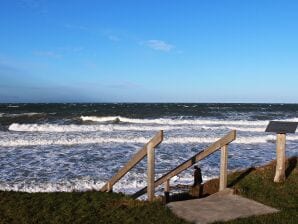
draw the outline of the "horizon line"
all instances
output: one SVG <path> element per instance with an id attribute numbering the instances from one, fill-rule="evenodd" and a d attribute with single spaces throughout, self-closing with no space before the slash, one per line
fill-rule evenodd
<path id="1" fill-rule="evenodd" d="M 166 102 L 154 102 L 148 101 L 148 102 L 128 101 L 122 101 L 117 102 L 109 101 L 96 102 L 92 101 L 64 101 L 58 102 L 60 101 L 52 102 L 35 102 L 26 101 L 22 102 L 0 102 L 0 104 L 75 104 L 124 104 L 277 104 L 281 105 L 284 104 L 298 104 L 298 102 L 218 102 L 214 101 L 208 102 L 170 102 L 172 101 Z"/>

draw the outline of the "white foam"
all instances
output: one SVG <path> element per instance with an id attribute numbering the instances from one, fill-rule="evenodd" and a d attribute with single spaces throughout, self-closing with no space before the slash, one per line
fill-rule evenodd
<path id="1" fill-rule="evenodd" d="M 14 117 L 29 116 L 30 117 L 38 115 L 43 115 L 46 113 L 42 113 L 31 112 L 29 113 L 12 114 L 5 114 L 5 117 Z"/>
<path id="2" fill-rule="evenodd" d="M 99 131 L 103 132 L 120 131 L 142 131 L 175 130 L 184 129 L 184 130 L 188 129 L 199 130 L 222 130 L 226 129 L 233 130 L 245 131 L 258 132 L 264 132 L 265 127 L 244 127 L 238 126 L 240 127 L 232 126 L 205 126 L 207 125 L 202 126 L 198 125 L 199 126 L 193 126 L 161 125 L 155 126 L 141 125 L 143 126 L 137 125 L 114 125 L 110 124 L 104 125 L 78 125 L 72 124 L 68 125 L 50 124 L 22 124 L 14 123 L 9 126 L 8 131 L 27 132 L 95 132 Z"/>
<path id="3" fill-rule="evenodd" d="M 218 138 L 214 137 L 186 137 L 176 138 L 172 137 L 172 138 L 165 139 L 163 142 L 163 144 L 186 144 L 205 143 L 212 143 L 218 140 Z M 261 143 L 274 142 L 276 138 L 276 136 L 272 135 L 266 135 L 268 136 L 264 136 L 252 137 L 254 136 L 248 137 L 239 137 L 232 143 L 243 144 L 257 144 Z M 287 136 L 287 140 L 290 141 L 296 141 L 298 140 L 298 136 Z"/>
<path id="4" fill-rule="evenodd" d="M 179 125 L 187 125 L 185 124 L 192 125 L 240 125 L 259 126 L 263 126 L 268 124 L 268 121 L 260 121 L 238 120 L 216 120 L 194 119 L 168 119 L 164 118 L 154 119 L 140 119 L 130 118 L 118 116 L 98 117 L 96 116 L 81 116 L 81 119 L 84 121 L 106 122 L 110 122 L 114 121 L 119 120 L 122 122 L 132 123 L 147 124 L 158 124 Z M 291 119 L 287 119 L 287 121 L 298 121 L 298 118 L 293 118 Z"/>
<path id="5" fill-rule="evenodd" d="M 99 191 L 103 187 L 106 182 L 104 181 L 95 181 L 88 178 L 82 179 L 75 179 L 71 181 L 66 181 L 55 183 L 49 182 L 43 183 L 39 183 L 34 181 L 30 182 L 17 182 L 12 184 L 2 183 L 0 185 L 0 191 L 13 191 L 33 193 L 40 192 L 82 192 L 96 190 L 94 191 Z M 118 192 L 123 192 L 127 194 L 132 194 L 146 186 L 147 182 L 145 173 L 129 173 L 113 186 L 113 191 Z M 193 181 L 193 176 L 189 173 L 184 176 L 174 176 L 171 180 L 171 185 L 173 186 L 179 184 L 186 184 L 190 185 Z M 205 181 L 216 177 L 218 176 L 208 176 L 204 175 L 203 178 Z M 161 191 L 155 193 L 160 194 L 163 192 Z M 160 186 L 156 191 L 161 190 Z"/>
<path id="6" fill-rule="evenodd" d="M 12 131 L 27 132 L 84 132 L 105 131 L 113 131 L 113 126 L 109 125 L 78 125 L 72 124 L 68 125 L 48 124 L 22 124 L 14 123 L 9 126 L 8 130 Z"/>
<path id="7" fill-rule="evenodd" d="M 161 126 L 144 126 L 124 125 L 126 126 L 120 125 L 114 125 L 110 124 L 106 125 L 78 125 L 72 124 L 68 125 L 48 124 L 22 124 L 14 123 L 9 126 L 8 130 L 12 131 L 25 132 L 93 132 L 100 131 L 104 132 L 119 131 L 150 131 L 165 130 L 184 129 L 188 127 L 178 126 L 165 126 L 167 125 Z"/>
<path id="8" fill-rule="evenodd" d="M 24 146 L 47 145 L 71 145 L 94 144 L 114 143 L 121 144 L 132 144 L 136 143 L 139 144 L 143 144 L 147 143 L 150 139 L 143 137 L 128 137 L 130 136 L 122 137 L 99 137 L 95 136 L 91 137 L 79 136 L 74 137 L 64 136 L 59 136 L 54 138 L 44 137 L 43 138 L 37 137 L 33 138 L 30 136 L 32 138 L 28 139 L 19 137 L 20 138 L 5 138 L 0 142 L 0 146 L 9 147 Z M 207 143 L 211 143 L 219 139 L 215 137 L 169 137 L 165 138 L 162 144 L 192 144 Z M 269 136 L 247 137 L 238 137 L 235 141 L 235 143 L 248 144 L 254 144 L 270 142 L 274 142 L 276 137 L 273 135 L 267 135 Z M 298 141 L 298 136 L 288 136 L 287 139 L 289 141 Z"/>
<path id="9" fill-rule="evenodd" d="M 96 116 L 81 116 L 80 118 L 84 121 L 88 121 L 103 122 L 115 121 L 121 118 L 117 116 L 98 117 Z"/>
<path id="10" fill-rule="evenodd" d="M 130 138 L 118 138 L 92 137 L 88 137 L 78 136 L 74 138 L 72 138 L 65 136 L 60 136 L 60 138 L 38 138 L 24 139 L 20 138 L 14 139 L 8 140 L 10 139 L 4 139 L 6 140 L 0 142 L 0 146 L 10 147 L 23 146 L 47 145 L 73 145 L 92 144 L 115 143 L 146 143 L 147 139 L 143 137 L 134 138 L 128 139 Z"/>
<path id="11" fill-rule="evenodd" d="M 204 130 L 226 130 L 224 129 L 233 130 L 249 132 L 264 132 L 266 128 L 266 126 L 262 126 L 258 127 L 255 126 L 251 127 L 245 125 L 245 126 L 240 125 L 236 126 L 221 125 L 215 126 L 211 126 L 206 125 L 202 126 L 197 126 L 199 127 Z M 196 126 L 192 126 L 195 127 L 197 127 Z"/>
<path id="12" fill-rule="evenodd" d="M 23 183 L 6 184 L 4 183 L 0 184 L 0 190 L 3 191 L 15 191 L 32 193 L 39 192 L 68 192 L 79 191 L 81 192 L 94 190 L 99 191 L 101 188 L 105 183 L 103 182 L 98 183 L 94 183 L 94 181 L 82 180 L 76 180 L 78 181 L 67 182 L 65 181 L 61 183 Z"/>
<path id="13" fill-rule="evenodd" d="M 251 132 L 264 132 L 266 128 L 266 126 L 260 127 L 250 127 L 234 126 L 226 126 L 227 129 L 240 131 Z"/>

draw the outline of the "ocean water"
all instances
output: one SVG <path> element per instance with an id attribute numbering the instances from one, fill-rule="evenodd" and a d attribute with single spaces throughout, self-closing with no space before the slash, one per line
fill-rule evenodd
<path id="1" fill-rule="evenodd" d="M 137 151 L 160 130 L 164 130 L 164 141 L 156 150 L 156 178 L 161 176 L 232 130 L 237 130 L 237 140 L 229 145 L 228 162 L 229 171 L 237 170 L 252 166 L 259 166 L 275 159 L 275 133 L 264 133 L 269 120 L 275 120 L 298 121 L 298 104 L 184 104 L 178 104 L 0 104 L 0 190 L 9 190 L 31 192 L 75 191 L 99 190 L 109 178 L 113 176 L 131 157 Z M 133 193 L 146 185 L 146 160 L 143 160 L 120 181 L 113 187 L 116 192 Z M 204 181 L 219 175 L 219 151 L 198 163 L 202 170 Z M 287 134 L 287 156 L 298 156 L 298 134 Z M 171 184 L 191 184 L 193 180 L 192 175 L 192 168 L 171 179 Z"/>

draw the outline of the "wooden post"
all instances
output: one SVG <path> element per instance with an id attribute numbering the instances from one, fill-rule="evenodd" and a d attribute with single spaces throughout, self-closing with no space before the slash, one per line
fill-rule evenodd
<path id="1" fill-rule="evenodd" d="M 164 183 L 164 191 L 165 199 L 165 203 L 168 203 L 169 201 L 170 187 L 170 179 L 167 179 Z"/>
<path id="2" fill-rule="evenodd" d="M 221 149 L 221 153 L 220 166 L 220 176 L 219 191 L 220 191 L 224 190 L 227 186 L 227 167 L 228 151 L 228 145 L 224 145 Z"/>
<path id="3" fill-rule="evenodd" d="M 112 192 L 113 191 L 113 187 L 110 182 L 107 182 L 107 192 Z"/>
<path id="4" fill-rule="evenodd" d="M 165 183 L 164 184 L 164 192 L 170 192 L 170 182 L 169 184 L 170 180 L 171 179 L 167 179 Z"/>
<path id="5" fill-rule="evenodd" d="M 284 182 L 285 180 L 285 157 L 286 139 L 286 134 L 277 134 L 277 140 L 276 145 L 277 143 L 276 149 L 277 161 L 276 166 L 276 170 L 274 180 L 274 182 Z"/>
<path id="6" fill-rule="evenodd" d="M 147 146 L 147 175 L 148 199 L 149 201 L 153 201 L 154 198 L 155 188 L 154 184 L 155 180 L 155 150 L 153 146 L 152 148 L 152 143 L 149 143 Z"/>

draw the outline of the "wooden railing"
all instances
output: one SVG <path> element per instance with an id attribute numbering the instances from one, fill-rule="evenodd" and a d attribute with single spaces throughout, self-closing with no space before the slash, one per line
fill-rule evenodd
<path id="1" fill-rule="evenodd" d="M 147 165 L 147 177 L 148 195 L 148 199 L 149 201 L 153 200 L 154 196 L 155 186 L 154 188 L 155 172 L 155 147 L 157 147 L 163 140 L 163 131 L 159 131 L 149 142 L 132 157 L 130 161 L 129 161 L 100 189 L 101 192 L 108 191 L 108 192 L 112 191 L 113 185 L 117 182 L 128 172 L 137 164 L 147 155 Z M 147 187 L 146 190 L 147 192 Z"/>
<path id="2" fill-rule="evenodd" d="M 198 153 L 172 170 L 167 173 L 155 181 L 153 185 L 153 189 L 162 184 L 164 184 L 164 188 L 165 192 L 169 192 L 170 187 L 169 184 L 171 178 L 177 175 L 183 171 L 187 169 L 197 162 L 203 159 L 212 154 L 216 151 L 220 149 L 221 150 L 220 169 L 220 177 L 219 190 L 221 191 L 227 187 L 227 170 L 228 144 L 236 139 L 236 130 L 233 130 L 225 136 L 214 143 L 204 150 Z M 144 194 L 148 191 L 152 191 L 152 186 L 147 185 L 149 186 L 144 188 L 132 195 L 133 198 L 137 198 Z"/>

